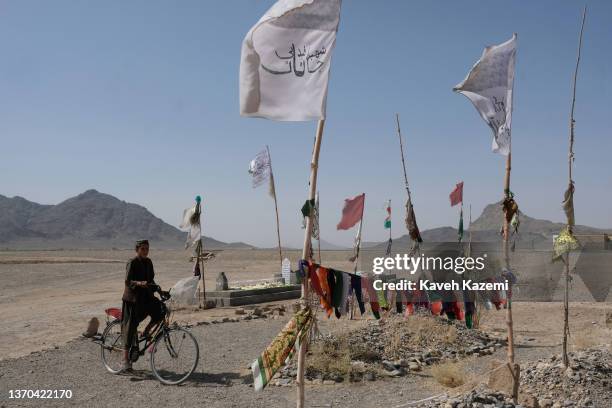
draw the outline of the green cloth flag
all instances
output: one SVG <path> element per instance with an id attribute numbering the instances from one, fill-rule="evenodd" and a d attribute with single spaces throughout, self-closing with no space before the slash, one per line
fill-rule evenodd
<path id="1" fill-rule="evenodd" d="M 386 229 L 390 229 L 391 227 L 391 200 L 388 200 L 386 208 L 387 213 L 387 217 L 385 219 L 384 224 L 384 228 Z"/>

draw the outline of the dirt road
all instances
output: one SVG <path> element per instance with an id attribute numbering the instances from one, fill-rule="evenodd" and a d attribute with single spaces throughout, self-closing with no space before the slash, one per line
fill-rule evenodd
<path id="1" fill-rule="evenodd" d="M 0 377 L 1 403 L 7 407 L 20 406 L 92 406 L 96 407 L 169 406 L 240 407 L 289 407 L 295 405 L 295 387 L 270 386 L 257 394 L 253 389 L 249 365 L 284 325 L 285 321 L 268 319 L 231 323 L 201 325 L 192 329 L 200 345 L 201 359 L 197 372 L 182 386 L 164 386 L 151 376 L 146 356 L 136 363 L 137 376 L 115 376 L 106 372 L 99 359 L 99 346 L 88 340 L 74 340 L 56 349 L 19 358 L 0 361 Z M 322 385 L 307 385 L 308 407 L 393 407 L 402 403 L 427 397 L 443 391 L 425 371 L 416 375 L 410 375 L 402 378 L 357 384 Z M 71 389 L 74 396 L 69 400 L 7 400 L 7 392 L 11 389 Z M 558 346 L 521 344 L 517 349 L 517 359 L 532 359 L 558 351 Z M 504 349 L 494 355 L 471 359 L 465 366 L 473 373 L 481 373 L 488 370 L 490 358 L 504 358 Z M 322 321 L 322 330 L 329 330 L 335 326 L 333 321 Z"/>

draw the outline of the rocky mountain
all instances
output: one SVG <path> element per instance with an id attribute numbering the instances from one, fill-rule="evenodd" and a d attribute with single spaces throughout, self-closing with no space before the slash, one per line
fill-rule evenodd
<path id="1" fill-rule="evenodd" d="M 111 195 L 101 193 L 95 190 L 90 190 L 55 205 L 41 205 L 19 197 L 10 198 L 0 195 L 0 248 L 30 249 L 35 248 L 47 249 L 64 248 L 130 248 L 136 239 L 147 238 L 156 248 L 179 248 L 183 246 L 186 234 L 156 217 L 142 206 L 120 200 Z M 243 243 L 229 244 L 204 236 L 204 244 L 206 248 L 251 247 Z"/>
<path id="2" fill-rule="evenodd" d="M 559 233 L 565 226 L 565 224 L 530 217 L 519 210 L 519 218 L 520 222 L 519 233 L 513 239 L 518 247 L 541 248 L 550 248 L 552 244 L 552 236 Z M 472 242 L 494 242 L 501 241 L 500 233 L 502 216 L 501 202 L 487 205 L 480 216 L 472 222 Z M 424 242 L 456 242 L 458 238 L 458 229 L 451 227 L 440 227 L 426 230 L 420 232 Z M 582 225 L 576 225 L 574 229 L 576 234 L 597 234 L 610 233 L 610 231 Z M 411 247 L 411 241 L 407 234 L 393 241 L 394 248 Z M 369 243 L 372 248 L 381 249 L 386 247 L 386 242 L 373 244 Z M 465 222 L 464 242 L 468 239 L 469 234 L 466 218 Z"/>
<path id="3" fill-rule="evenodd" d="M 551 238 L 553 234 L 556 234 L 565 227 L 565 223 L 555 223 L 551 221 L 533 218 L 526 215 L 519 208 L 519 214 L 520 226 L 519 230 L 521 234 L 526 233 L 541 235 L 545 238 Z M 472 231 L 483 231 L 498 230 L 501 228 L 502 210 L 501 202 L 486 205 L 481 215 L 472 223 Z M 604 233 L 608 231 L 584 225 L 577 225 L 573 228 L 576 234 L 589 234 Z"/>

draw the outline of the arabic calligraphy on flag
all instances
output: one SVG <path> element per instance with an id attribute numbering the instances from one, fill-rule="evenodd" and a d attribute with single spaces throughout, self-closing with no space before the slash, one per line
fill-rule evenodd
<path id="1" fill-rule="evenodd" d="M 269 183 L 269 193 L 273 198 L 275 195 L 274 180 L 271 165 L 271 160 L 267 148 L 258 153 L 249 165 L 249 173 L 252 177 L 252 184 L 253 188 L 256 188 L 268 181 Z"/>
<path id="2" fill-rule="evenodd" d="M 516 33 L 511 39 L 501 44 L 485 48 L 481 57 L 472 68 L 463 82 L 452 89 L 466 96 L 473 104 L 483 119 L 493 131 L 492 150 L 503 155 L 510 154 L 511 137 L 512 103 L 514 75 L 516 48 Z"/>
<path id="3" fill-rule="evenodd" d="M 240 69 L 240 112 L 242 116 L 260 117 L 282 121 L 300 121 L 324 119 L 325 113 L 330 64 L 339 22 L 341 0 L 278 0 L 250 30 L 243 40 Z"/>

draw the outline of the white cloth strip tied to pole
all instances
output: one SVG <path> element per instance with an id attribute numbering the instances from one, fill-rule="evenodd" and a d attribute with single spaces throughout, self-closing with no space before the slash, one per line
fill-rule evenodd
<path id="1" fill-rule="evenodd" d="M 183 219 L 179 227 L 182 229 L 188 229 L 187 239 L 185 244 L 185 248 L 189 248 L 201 241 L 201 200 L 200 196 L 196 196 L 196 204 L 192 207 L 184 210 L 183 215 Z"/>
<path id="2" fill-rule="evenodd" d="M 485 48 L 481 57 L 472 68 L 465 79 L 453 89 L 467 97 L 473 104 L 483 119 L 493 131 L 492 150 L 506 156 L 510 153 L 511 137 L 512 103 L 516 48 L 517 37 L 514 33 L 511 39 L 501 44 Z"/>
<path id="3" fill-rule="evenodd" d="M 281 121 L 302 121 L 324 119 L 325 115 L 330 65 L 339 21 L 341 0 L 278 0 L 251 29 L 243 39 L 240 68 L 240 112 L 242 116 L 260 117 Z"/>

